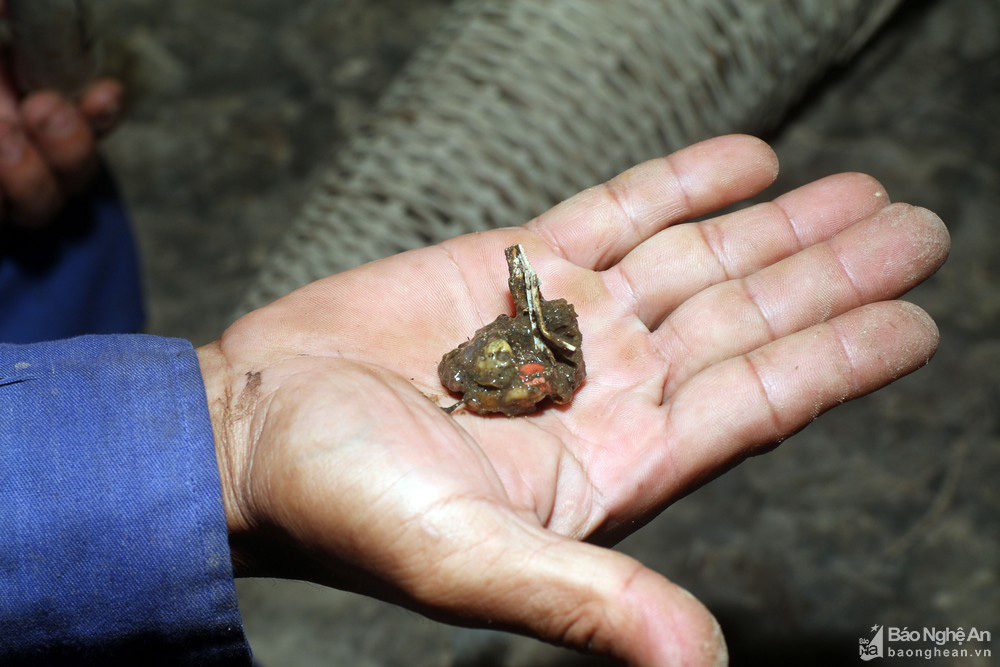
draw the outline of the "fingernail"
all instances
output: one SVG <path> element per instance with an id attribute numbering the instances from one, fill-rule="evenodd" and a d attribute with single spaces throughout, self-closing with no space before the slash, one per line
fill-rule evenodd
<path id="1" fill-rule="evenodd" d="M 42 132 L 48 137 L 54 139 L 62 139 L 68 137 L 76 130 L 77 122 L 77 113 L 70 107 L 62 104 L 42 120 L 41 126 Z"/>
<path id="2" fill-rule="evenodd" d="M 4 122 L 0 122 L 0 164 L 7 165 L 13 165 L 19 163 L 24 155 L 27 142 L 26 138 L 21 128 L 16 125 Z"/>

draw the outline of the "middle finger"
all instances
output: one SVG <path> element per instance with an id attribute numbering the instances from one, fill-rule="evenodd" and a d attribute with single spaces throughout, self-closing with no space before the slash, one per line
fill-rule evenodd
<path id="1" fill-rule="evenodd" d="M 875 179 L 860 173 L 846 173 L 825 178 L 784 194 L 773 201 L 701 222 L 679 225 L 664 230 L 640 245 L 604 274 L 611 292 L 625 292 L 622 296 L 633 301 L 639 317 L 652 331 L 674 309 L 693 295 L 714 284 L 745 276 L 826 239 L 881 209 L 889 203 L 884 189 Z"/>
<path id="2" fill-rule="evenodd" d="M 720 283 L 694 296 L 672 313 L 652 335 L 653 343 L 671 363 L 670 376 L 663 390 L 666 396 L 695 373 L 716 362 L 748 352 L 777 339 L 809 327 L 866 304 L 898 297 L 931 275 L 945 260 L 949 247 L 948 232 L 939 218 L 928 210 L 897 203 L 852 226 L 827 241 L 815 245 L 747 277 Z"/>

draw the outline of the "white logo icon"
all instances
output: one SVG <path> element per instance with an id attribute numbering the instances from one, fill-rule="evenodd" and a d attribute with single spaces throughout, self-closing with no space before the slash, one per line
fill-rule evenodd
<path id="1" fill-rule="evenodd" d="M 874 625 L 871 629 L 872 635 L 870 638 L 862 637 L 859 641 L 859 653 L 861 661 L 868 661 L 876 658 L 880 658 L 884 657 L 884 626 L 880 625 Z"/>

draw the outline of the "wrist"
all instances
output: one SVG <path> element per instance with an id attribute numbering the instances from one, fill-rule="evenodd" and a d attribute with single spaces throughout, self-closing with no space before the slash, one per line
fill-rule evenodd
<path id="1" fill-rule="evenodd" d="M 252 383 L 248 382 L 246 388 L 234 399 L 231 380 L 232 369 L 226 360 L 218 340 L 196 349 L 206 393 L 207 402 L 212 428 L 214 444 L 234 571 L 238 576 L 246 571 L 248 558 L 242 545 L 248 538 L 253 524 L 247 506 L 246 479 L 251 425 L 255 402 L 248 392 Z"/>

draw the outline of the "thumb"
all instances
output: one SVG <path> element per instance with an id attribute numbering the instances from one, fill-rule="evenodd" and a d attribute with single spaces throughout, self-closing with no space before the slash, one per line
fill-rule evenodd
<path id="1" fill-rule="evenodd" d="M 575 649 L 610 656 L 640 667 L 728 665 L 728 654 L 719 626 L 708 610 L 688 592 L 624 554 L 565 538 L 536 527 L 521 527 L 519 539 L 490 539 L 465 552 L 465 567 L 455 568 L 446 605 L 466 618 L 486 619 L 491 628 L 502 627 Z"/>

